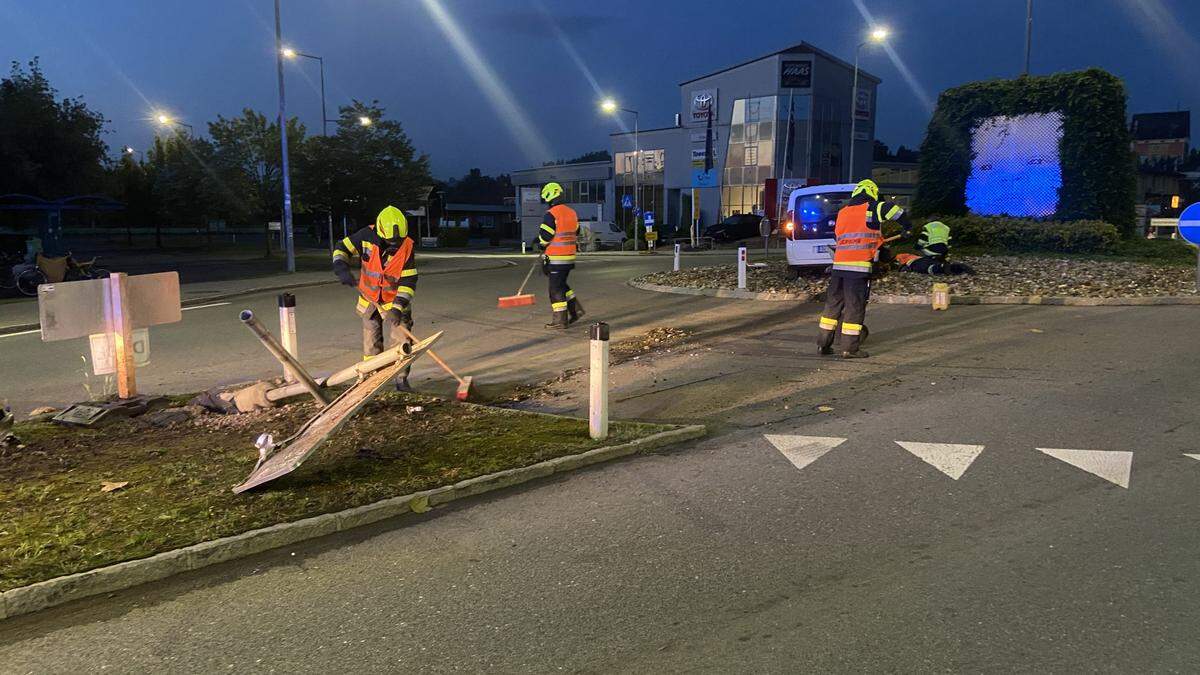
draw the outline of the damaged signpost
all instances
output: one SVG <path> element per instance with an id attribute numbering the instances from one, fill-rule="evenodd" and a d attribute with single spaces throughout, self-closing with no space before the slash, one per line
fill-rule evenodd
<path id="1" fill-rule="evenodd" d="M 135 371 L 139 356 L 134 350 L 140 330 L 156 325 L 181 321 L 181 310 L 178 273 L 173 272 L 132 276 L 122 273 L 113 273 L 108 278 L 46 284 L 38 287 L 39 315 L 42 340 L 46 342 L 88 337 L 93 345 L 94 363 L 97 375 L 106 371 L 115 373 L 119 399 L 127 400 L 138 396 Z M 148 344 L 147 332 L 141 343 Z M 102 362 L 96 355 L 101 355 L 106 362 Z"/>

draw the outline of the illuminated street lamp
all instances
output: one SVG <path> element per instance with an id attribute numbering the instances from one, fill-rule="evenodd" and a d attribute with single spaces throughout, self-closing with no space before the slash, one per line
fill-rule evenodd
<path id="1" fill-rule="evenodd" d="M 194 127 L 165 113 L 161 112 L 155 115 L 155 119 L 162 127 L 186 127 L 194 136 Z"/>
<path id="2" fill-rule="evenodd" d="M 370 117 L 366 116 L 359 116 L 358 119 L 359 124 L 364 127 L 372 126 L 373 121 Z"/>
<path id="3" fill-rule="evenodd" d="M 641 215 L 640 202 L 640 186 L 639 176 L 641 160 L 639 136 L 639 113 L 635 110 L 620 107 L 618 103 L 612 98 L 607 98 L 600 102 L 600 109 L 607 114 L 614 115 L 619 112 L 626 112 L 633 115 L 635 124 L 634 135 L 635 150 L 634 175 L 634 208 L 635 214 L 633 231 L 634 235 L 634 250 L 638 251 L 638 234 L 641 224 L 639 220 Z"/>
<path id="4" fill-rule="evenodd" d="M 890 34 L 885 27 L 877 26 L 869 33 L 869 39 L 858 44 L 855 51 L 854 74 L 850 109 L 851 115 L 851 131 L 849 157 L 849 161 L 847 170 L 848 182 L 854 182 L 854 158 L 856 142 L 857 103 L 859 72 L 859 58 L 861 49 L 869 44 L 879 44 L 884 42 Z"/>
<path id="5" fill-rule="evenodd" d="M 130 146 L 125 146 L 121 149 L 124 154 L 132 156 L 136 152 L 139 156 L 139 161 L 144 161 L 144 154 L 141 150 L 137 150 Z"/>
<path id="6" fill-rule="evenodd" d="M 286 47 L 280 51 L 284 57 L 293 60 L 297 58 L 306 58 L 315 60 L 319 63 L 320 81 L 321 108 L 322 126 L 322 134 L 327 136 L 327 124 L 332 121 L 337 121 L 327 119 L 326 106 L 325 83 L 325 78 L 323 57 L 296 51 L 294 48 Z"/>

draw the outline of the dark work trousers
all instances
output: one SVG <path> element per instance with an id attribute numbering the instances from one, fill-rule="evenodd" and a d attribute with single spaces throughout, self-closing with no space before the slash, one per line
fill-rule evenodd
<path id="1" fill-rule="evenodd" d="M 363 348 L 364 360 L 381 353 L 386 345 L 389 349 L 405 341 L 411 346 L 412 342 L 398 327 L 403 326 L 411 331 L 413 324 L 411 312 L 403 313 L 397 309 L 381 310 L 375 306 L 370 306 L 365 313 L 361 313 L 363 329 Z M 397 374 L 397 380 L 407 379 L 411 367 L 410 365 Z"/>
<path id="2" fill-rule="evenodd" d="M 820 320 L 820 329 L 818 337 L 818 346 L 824 349 L 832 346 L 840 324 L 842 351 L 854 353 L 858 351 L 859 347 L 867 332 L 864 324 L 866 308 L 869 299 L 870 287 L 870 277 L 864 274 L 850 274 L 843 276 L 835 271 L 830 278 L 827 290 L 827 301 Z"/>
<path id="3" fill-rule="evenodd" d="M 549 283 L 549 294 L 552 310 L 556 312 L 567 312 L 569 302 L 574 296 L 574 291 L 568 286 L 567 279 L 573 265 L 559 265 L 551 263 L 546 266 Z"/>

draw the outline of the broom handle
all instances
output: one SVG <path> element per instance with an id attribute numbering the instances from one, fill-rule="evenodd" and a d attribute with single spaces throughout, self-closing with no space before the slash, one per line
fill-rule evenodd
<path id="1" fill-rule="evenodd" d="M 540 261 L 540 257 L 536 257 L 521 285 L 517 291 L 514 295 L 521 295 L 523 291 L 530 279 L 537 265 Z"/>
<path id="2" fill-rule="evenodd" d="M 441 367 L 461 384 L 465 381 L 457 375 L 446 363 L 431 350 L 426 350 L 426 353 Z M 400 323 L 396 326 L 411 340 L 418 342 L 420 341 L 409 329 Z"/>

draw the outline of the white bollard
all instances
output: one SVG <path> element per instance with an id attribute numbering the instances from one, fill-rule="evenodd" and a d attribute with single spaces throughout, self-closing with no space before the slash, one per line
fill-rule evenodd
<path id="1" fill-rule="evenodd" d="M 521 244 L 521 254 L 524 255 L 526 254 L 526 242 L 522 241 Z"/>
<path id="2" fill-rule="evenodd" d="M 589 433 L 592 440 L 604 440 L 608 435 L 609 343 L 609 325 L 603 322 L 597 322 L 590 327 L 590 370 Z"/>
<path id="3" fill-rule="evenodd" d="M 674 244 L 674 254 L 673 271 L 680 271 L 681 244 Z"/>
<path id="4" fill-rule="evenodd" d="M 290 293 L 283 293 L 278 296 L 280 323 L 280 341 L 284 349 L 294 357 L 298 359 L 298 343 L 295 313 L 295 296 Z M 286 382 L 296 382 L 297 378 L 290 368 L 284 367 L 284 375 Z"/>
<path id="5" fill-rule="evenodd" d="M 738 252 L 738 289 L 746 289 L 747 285 L 747 247 L 739 247 Z"/>

